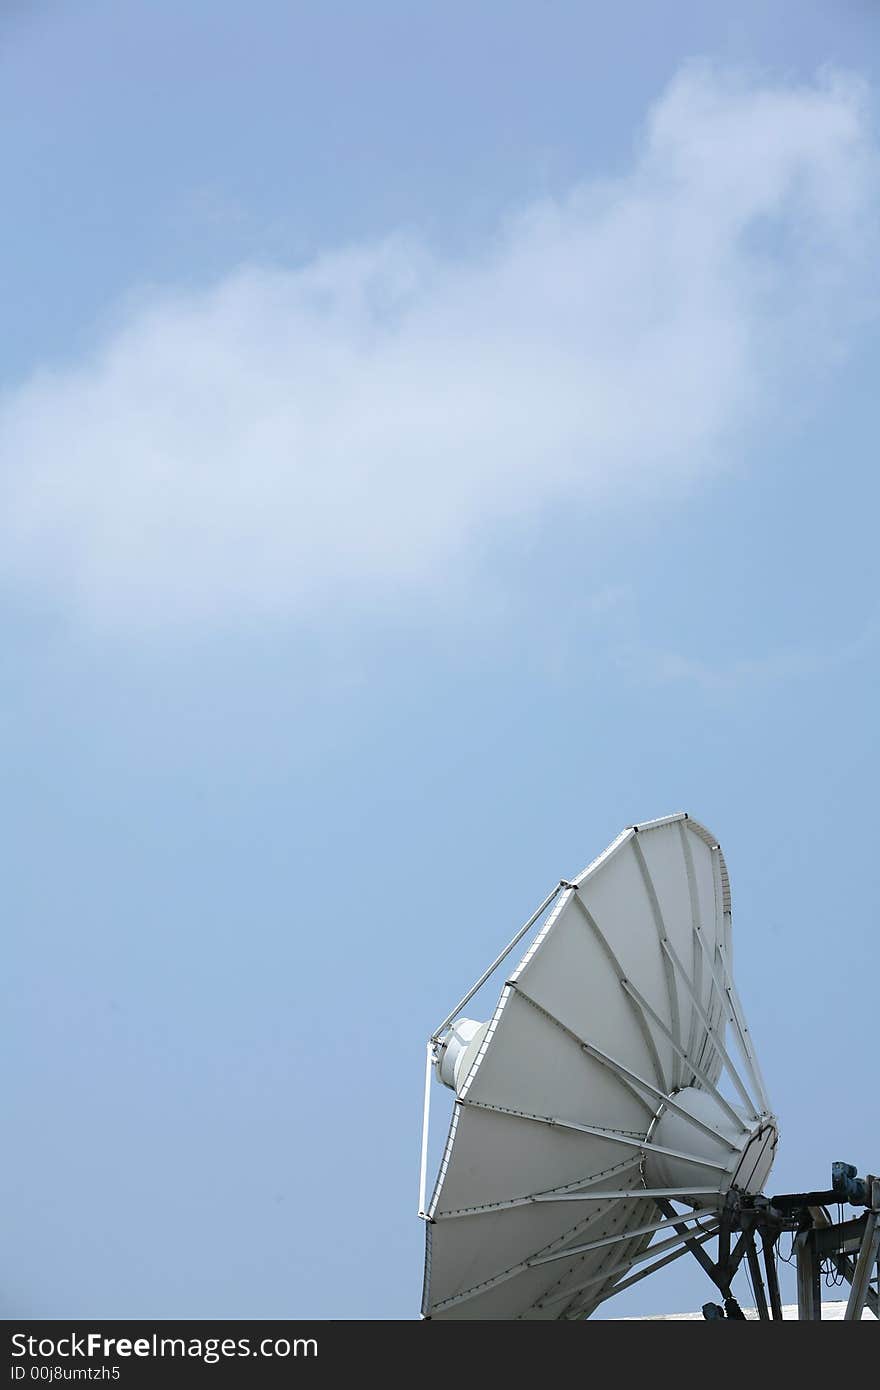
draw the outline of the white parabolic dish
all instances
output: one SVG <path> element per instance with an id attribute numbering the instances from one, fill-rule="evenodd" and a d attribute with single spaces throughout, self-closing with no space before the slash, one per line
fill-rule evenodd
<path id="1" fill-rule="evenodd" d="M 778 1132 L 731 975 L 729 881 L 720 846 L 703 825 L 683 813 L 628 828 L 574 880 L 561 882 L 534 941 L 505 983 L 491 1020 L 483 1024 L 453 1014 L 429 1042 L 429 1071 L 456 1092 L 452 1119 L 433 1195 L 421 1212 L 426 1224 L 426 1258 L 422 1315 L 433 1319 L 584 1318 L 612 1294 L 686 1251 L 685 1238 L 703 1243 L 716 1234 L 727 1191 L 761 1192 L 773 1160 Z M 740 1061 L 729 1052 L 727 1028 Z"/>

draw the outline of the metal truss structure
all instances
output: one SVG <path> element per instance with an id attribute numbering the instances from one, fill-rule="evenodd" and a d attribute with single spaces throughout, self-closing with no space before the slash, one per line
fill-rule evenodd
<path id="1" fill-rule="evenodd" d="M 724 1297 L 724 1309 L 710 1303 L 703 1306 L 704 1317 L 743 1317 L 730 1285 L 745 1258 L 760 1320 L 781 1320 L 783 1316 L 776 1264 L 780 1240 L 785 1232 L 791 1233 L 796 1261 L 799 1320 L 822 1320 L 821 1284 L 823 1268 L 841 1277 L 851 1286 L 843 1320 L 860 1320 L 866 1308 L 880 1319 L 880 1179 L 871 1175 L 861 1180 L 854 1166 L 837 1162 L 832 1165 L 832 1189 L 774 1196 L 744 1196 L 731 1190 L 721 1215 L 717 1261 L 712 1261 L 703 1248 L 688 1240 L 686 1245 Z M 827 1208 L 834 1204 L 868 1208 L 861 1216 L 833 1222 Z M 676 1214 L 668 1202 L 657 1202 L 670 1219 Z M 759 1244 L 767 1283 L 762 1275 Z"/>

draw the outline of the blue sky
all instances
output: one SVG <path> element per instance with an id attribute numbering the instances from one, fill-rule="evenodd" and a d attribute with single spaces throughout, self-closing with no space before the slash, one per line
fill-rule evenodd
<path id="1" fill-rule="evenodd" d="M 416 1210 L 424 1037 L 558 879 L 579 871 L 625 824 L 686 809 L 716 832 L 731 868 L 737 977 L 782 1129 L 774 1189 L 824 1186 L 838 1157 L 876 1171 L 880 1138 L 867 1058 L 877 1051 L 869 969 L 876 953 L 877 425 L 878 26 L 869 2 L 700 5 L 469 4 L 93 3 L 4 5 L 0 35 L 5 254 L 0 262 L 0 594 L 4 803 L 6 1135 L 0 1300 L 6 1317 L 416 1317 L 423 1237 Z M 698 1308 L 707 1295 L 701 1272 L 680 1262 L 608 1305 L 607 1315 Z"/>

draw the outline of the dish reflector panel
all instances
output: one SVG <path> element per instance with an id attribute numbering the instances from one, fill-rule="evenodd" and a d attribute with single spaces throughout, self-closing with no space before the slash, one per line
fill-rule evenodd
<path id="1" fill-rule="evenodd" d="M 576 880 L 560 882 L 552 908 L 516 969 L 508 976 L 492 1017 L 484 1023 L 464 1017 L 450 1019 L 431 1040 L 429 1056 L 438 1079 L 455 1091 L 453 1114 L 439 1172 L 427 1210 L 423 1316 L 434 1318 L 583 1318 L 631 1276 L 634 1268 L 662 1251 L 684 1253 L 686 1238 L 709 1239 L 730 1187 L 752 1193 L 762 1189 L 773 1159 L 778 1133 L 730 973 L 730 891 L 723 855 L 712 834 L 684 814 L 628 828 Z M 663 1218 L 657 1201 L 673 1202 L 690 1209 Z"/>

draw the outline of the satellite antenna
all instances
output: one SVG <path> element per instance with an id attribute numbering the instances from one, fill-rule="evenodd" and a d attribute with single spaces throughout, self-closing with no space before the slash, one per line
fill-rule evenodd
<path id="1" fill-rule="evenodd" d="M 422 1317 L 433 1319 L 583 1319 L 614 1294 L 686 1254 L 694 1256 L 724 1298 L 724 1306 L 704 1304 L 705 1317 L 743 1317 L 730 1283 L 746 1259 L 760 1317 L 782 1319 L 774 1250 L 783 1230 L 796 1233 L 800 1317 L 821 1317 L 820 1278 L 824 1260 L 852 1283 L 846 1318 L 879 1308 L 871 1282 L 880 1244 L 880 1179 L 859 1179 L 851 1165 L 835 1164 L 831 1191 L 764 1197 L 779 1131 L 731 973 L 730 881 L 718 841 L 703 825 L 683 813 L 627 827 L 576 879 L 561 881 L 433 1033 L 427 1046 L 419 1211 L 427 1232 Z M 454 1092 L 452 1117 L 432 1195 L 426 1189 L 432 1077 Z M 516 968 L 507 976 L 491 1018 L 478 1022 L 462 1012 L 532 927 L 538 931 Z M 863 1218 L 835 1226 L 825 1208 L 841 1200 L 869 1208 Z M 767 1295 L 761 1273 L 759 1243 L 764 1257 Z"/>

